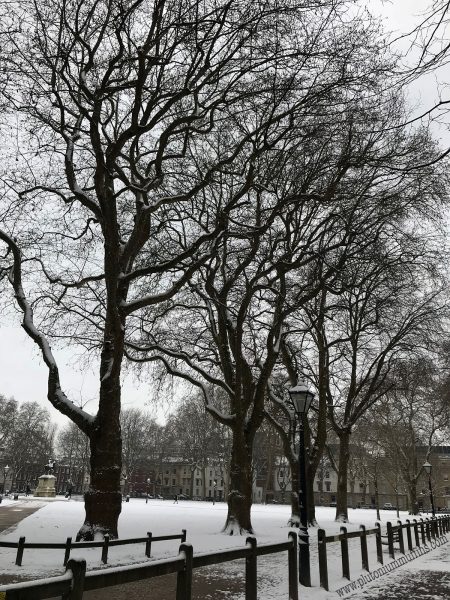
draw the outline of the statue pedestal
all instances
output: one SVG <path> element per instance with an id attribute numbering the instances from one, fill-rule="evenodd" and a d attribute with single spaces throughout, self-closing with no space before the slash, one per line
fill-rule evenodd
<path id="1" fill-rule="evenodd" d="M 38 485 L 34 493 L 34 497 L 56 497 L 56 491 L 55 487 L 56 477 L 52 475 L 45 474 L 38 478 Z"/>

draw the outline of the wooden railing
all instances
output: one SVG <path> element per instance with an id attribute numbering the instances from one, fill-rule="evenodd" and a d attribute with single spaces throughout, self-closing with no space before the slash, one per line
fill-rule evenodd
<path id="1" fill-rule="evenodd" d="M 257 600 L 257 557 L 287 551 L 288 555 L 288 574 L 289 600 L 298 600 L 297 543 L 297 536 L 295 532 L 289 532 L 289 541 L 258 546 L 255 537 L 248 537 L 244 548 L 222 550 L 212 553 L 205 553 L 194 556 L 192 545 L 184 543 L 180 544 L 178 557 L 153 561 L 142 565 L 108 568 L 95 572 L 86 573 L 86 560 L 69 559 L 65 575 L 41 581 L 27 582 L 0 587 L 0 598 L 7 600 L 41 600 L 58 596 L 68 600 L 82 600 L 83 592 L 142 580 L 172 573 L 177 573 L 176 600 L 192 600 L 192 575 L 193 569 L 245 558 L 245 600 Z"/>
<path id="2" fill-rule="evenodd" d="M 338 535 L 326 536 L 326 532 L 322 529 L 318 530 L 319 575 L 321 587 L 329 591 L 328 580 L 327 543 L 340 542 L 341 548 L 342 576 L 350 581 L 350 570 L 348 544 L 348 538 L 360 538 L 362 570 L 370 571 L 368 558 L 367 543 L 367 536 L 374 535 L 376 544 L 377 562 L 383 565 L 383 554 L 382 545 L 387 544 L 390 558 L 395 559 L 395 548 L 394 543 L 398 543 L 400 553 L 405 554 L 405 548 L 403 531 L 406 530 L 407 537 L 408 551 L 413 551 L 413 542 L 412 533 L 414 533 L 415 547 L 420 547 L 419 528 L 421 534 L 422 544 L 426 545 L 426 540 L 430 541 L 450 531 L 450 517 L 446 515 L 431 519 L 420 519 L 420 523 L 414 518 L 412 524 L 408 518 L 404 524 L 398 520 L 396 526 L 387 521 L 386 535 L 382 535 L 380 523 L 376 523 L 374 529 L 367 530 L 364 525 L 360 525 L 360 530 L 348 533 L 345 526 L 341 527 Z"/>
<path id="3" fill-rule="evenodd" d="M 348 539 L 359 537 L 361 550 L 362 569 L 369 571 L 369 565 L 367 545 L 367 536 L 375 535 L 377 555 L 377 562 L 383 564 L 382 544 L 381 535 L 381 528 L 379 523 L 376 523 L 374 529 L 367 530 L 364 525 L 360 525 L 360 530 L 348 533 L 345 526 L 340 527 L 340 534 L 331 536 L 327 536 L 323 529 L 318 529 L 318 546 L 319 572 L 320 584 L 325 590 L 329 591 L 328 578 L 327 543 L 340 542 L 341 546 L 342 576 L 350 580 L 350 568 L 348 546 Z"/>
<path id="4" fill-rule="evenodd" d="M 57 549 L 64 550 L 64 556 L 63 565 L 66 566 L 70 557 L 70 553 L 72 549 L 95 548 L 102 548 L 101 559 L 104 564 L 107 564 L 109 547 L 115 546 L 133 544 L 145 544 L 145 557 L 150 558 L 152 542 L 175 540 L 186 541 L 186 531 L 184 528 L 180 534 L 160 536 L 152 536 L 152 532 L 148 532 L 146 537 L 127 539 L 118 539 L 110 540 L 109 534 L 106 534 L 103 541 L 91 542 L 72 542 L 72 538 L 68 537 L 65 543 L 52 543 L 26 542 L 26 537 L 20 537 L 18 542 L 10 542 L 0 541 L 0 547 L 11 548 L 17 548 L 15 564 L 21 566 L 25 549 Z"/>

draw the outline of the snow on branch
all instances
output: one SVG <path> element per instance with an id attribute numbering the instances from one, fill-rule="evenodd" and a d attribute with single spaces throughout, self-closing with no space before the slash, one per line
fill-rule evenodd
<path id="1" fill-rule="evenodd" d="M 49 370 L 48 381 L 48 398 L 54 407 L 77 424 L 84 433 L 88 434 L 90 427 L 94 421 L 94 417 L 77 406 L 71 401 L 67 397 L 61 388 L 58 367 L 50 347 L 48 340 L 41 331 L 36 328 L 33 318 L 33 311 L 30 304 L 27 300 L 22 284 L 22 262 L 20 250 L 15 241 L 7 234 L 0 229 L 0 239 L 6 243 L 13 256 L 14 262 L 8 273 L 8 278 L 14 290 L 16 299 L 19 306 L 23 313 L 23 317 L 22 326 L 26 332 L 33 340 L 41 350 L 43 359 Z"/>
<path id="2" fill-rule="evenodd" d="M 229 426 L 234 420 L 236 415 L 226 415 L 224 414 L 212 405 L 210 395 L 206 387 L 203 383 L 193 376 L 176 368 L 170 364 L 167 358 L 161 354 L 155 354 L 141 359 L 133 357 L 132 358 L 126 350 L 125 355 L 131 360 L 135 362 L 151 362 L 158 361 L 162 362 L 166 370 L 169 375 L 183 379 L 187 381 L 201 390 L 205 401 L 205 409 L 217 419 L 221 424 Z M 218 383 L 224 384 L 217 379 Z"/>

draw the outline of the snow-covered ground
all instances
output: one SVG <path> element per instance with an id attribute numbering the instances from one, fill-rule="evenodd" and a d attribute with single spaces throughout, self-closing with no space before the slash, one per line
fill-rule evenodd
<path id="1" fill-rule="evenodd" d="M 119 525 L 120 538 L 144 537 L 149 530 L 154 536 L 180 533 L 183 528 L 187 530 L 187 541 L 193 545 L 194 553 L 198 553 L 244 546 L 246 537 L 231 537 L 220 533 L 226 518 L 227 504 L 190 501 L 180 501 L 177 505 L 169 500 L 149 500 L 147 505 L 143 499 L 131 499 L 129 503 L 123 503 Z M 408 563 L 378 578 L 372 583 L 361 578 L 368 574 L 361 570 L 360 539 L 349 539 L 351 580 L 360 582 L 361 596 L 349 589 L 335 593 L 349 582 L 341 577 L 340 543 L 328 544 L 329 593 L 319 587 L 317 547 L 317 528 L 310 528 L 312 588 L 301 588 L 301 600 L 322 600 L 340 597 L 363 598 L 366 591 L 398 576 L 403 569 L 422 568 L 449 571 L 449 563 L 440 558 L 450 547 L 445 543 Z M 4 499 L 0 511 L 14 503 L 16 511 L 25 506 L 35 505 L 40 509 L 0 535 L 0 541 L 18 541 L 19 537 L 25 536 L 27 542 L 65 542 L 67 537 L 74 537 L 84 518 L 83 501 L 59 499 L 48 501 L 39 499 L 20 497 L 19 501 Z M 63 550 L 43 550 L 25 549 L 22 567 L 14 565 L 16 549 L 0 548 L 0 574 L 40 578 L 63 573 Z M 282 505 L 256 505 L 252 508 L 252 520 L 258 544 L 287 541 L 289 529 L 286 524 L 289 517 L 289 507 Z M 265 600 L 287 598 L 287 557 L 285 553 L 258 558 L 259 598 Z M 108 558 L 108 566 L 146 561 L 144 544 L 110 547 Z M 358 530 L 361 523 L 373 529 L 376 518 L 375 510 L 349 509 L 348 531 Z M 335 508 L 317 507 L 318 524 L 329 535 L 338 534 L 341 524 L 334 522 Z M 152 544 L 152 559 L 174 556 L 178 553 L 179 540 L 158 542 Z M 72 551 L 71 558 L 85 557 L 89 569 L 101 568 L 101 548 Z M 374 536 L 368 536 L 370 571 L 378 569 Z M 235 562 L 222 565 L 232 577 L 243 572 L 243 566 Z M 391 520 L 396 524 L 396 512 L 381 511 L 382 525 Z M 390 562 L 385 546 L 384 563 Z M 403 521 L 408 514 L 401 513 L 400 517 Z"/>

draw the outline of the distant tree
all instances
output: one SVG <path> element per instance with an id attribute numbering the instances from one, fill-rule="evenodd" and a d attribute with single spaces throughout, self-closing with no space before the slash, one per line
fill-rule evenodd
<path id="1" fill-rule="evenodd" d="M 18 407 L 18 403 L 12 398 L 8 399 L 4 396 L 0 394 L 0 447 L 5 451 L 8 445 L 14 429 L 14 423 L 17 415 Z"/>
<path id="2" fill-rule="evenodd" d="M 371 416 L 372 426 L 378 433 L 379 443 L 385 460 L 384 478 L 397 495 L 401 489 L 406 489 L 409 514 L 417 514 L 419 509 L 417 493 L 418 483 L 423 475 L 422 466 L 425 461 L 430 459 L 433 447 L 445 442 L 445 430 L 449 417 L 448 388 L 437 364 L 437 357 L 423 355 L 398 363 L 391 374 L 392 385 L 379 405 L 375 407 Z"/>
<path id="3" fill-rule="evenodd" d="M 58 463 L 68 466 L 67 478 L 67 482 L 71 481 L 75 490 L 83 490 L 86 477 L 89 473 L 89 438 L 73 423 L 69 423 L 57 434 L 55 447 Z"/>
<path id="4" fill-rule="evenodd" d="M 204 470 L 207 465 L 218 464 L 217 458 L 224 443 L 220 426 L 205 409 L 203 398 L 196 392 L 184 399 L 178 408 L 169 419 L 165 427 L 174 441 L 173 449 L 177 456 L 181 457 L 189 465 L 190 473 L 190 495 L 194 496 L 194 472 L 198 469 Z M 204 489 L 202 495 L 206 495 Z M 204 483 L 207 478 L 203 478 Z"/>
<path id="5" fill-rule="evenodd" d="M 24 402 L 18 409 L 17 414 L 6 451 L 5 456 L 11 469 L 9 475 L 12 481 L 12 487 L 22 473 L 28 471 L 30 464 L 40 464 L 42 468 L 47 464 L 49 459 L 54 453 L 54 442 L 56 426 L 51 423 L 49 412 L 36 402 Z"/>

